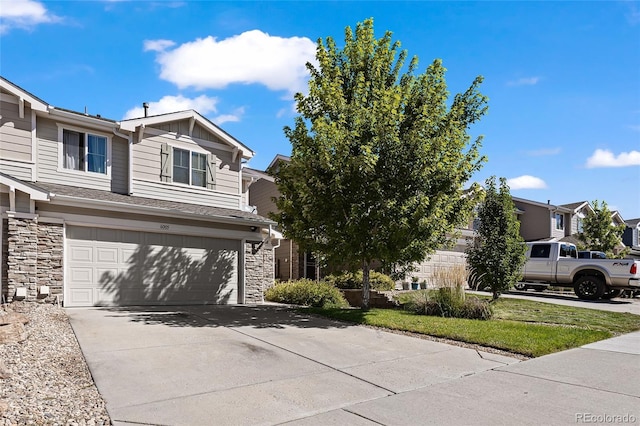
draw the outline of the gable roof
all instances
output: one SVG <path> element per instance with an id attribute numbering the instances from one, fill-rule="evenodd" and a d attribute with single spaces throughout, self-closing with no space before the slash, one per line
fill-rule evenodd
<path id="1" fill-rule="evenodd" d="M 48 191 L 37 186 L 31 183 L 20 180 L 4 173 L 0 172 L 0 184 L 16 189 L 29 195 L 31 199 L 41 201 L 47 201 L 51 199 L 54 195 Z"/>
<path id="2" fill-rule="evenodd" d="M 192 120 L 192 123 L 197 123 L 229 145 L 233 147 L 239 151 L 244 159 L 251 159 L 255 154 L 252 150 L 232 136 L 203 116 L 196 111 L 192 110 L 181 111 L 138 118 L 119 121 L 119 128 L 125 131 L 134 132 L 140 126 L 146 127 L 158 124 L 187 119 Z"/>
<path id="3" fill-rule="evenodd" d="M 273 167 L 279 162 L 282 161 L 287 162 L 287 163 L 291 161 L 291 157 L 280 154 L 277 154 L 265 170 L 266 171 L 268 171 Z"/>
<path id="4" fill-rule="evenodd" d="M 32 110 L 40 111 L 44 112 L 48 111 L 49 105 L 45 102 L 34 95 L 25 90 L 1 76 L 0 77 L 0 87 L 4 90 L 14 95 L 20 99 L 29 103 Z"/>
<path id="5" fill-rule="evenodd" d="M 633 228 L 638 226 L 640 223 L 640 218 L 636 218 L 634 219 L 626 220 L 625 223 L 628 226 Z"/>
<path id="6" fill-rule="evenodd" d="M 575 213 L 579 210 L 586 206 L 590 206 L 590 203 L 587 201 L 581 201 L 579 202 L 571 203 L 567 204 L 563 204 L 560 206 L 567 208 L 571 210 Z"/>
<path id="7" fill-rule="evenodd" d="M 531 200 L 514 197 L 512 195 L 512 200 L 519 203 L 528 204 L 540 207 L 545 207 L 552 211 L 557 211 L 565 213 L 571 213 L 574 211 L 562 205 L 552 205 L 548 202 L 549 203 L 543 203 Z M 520 208 L 517 205 L 516 208 Z"/>

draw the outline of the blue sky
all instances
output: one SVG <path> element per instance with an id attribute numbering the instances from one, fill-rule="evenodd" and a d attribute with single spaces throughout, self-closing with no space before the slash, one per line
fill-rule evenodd
<path id="1" fill-rule="evenodd" d="M 451 93 L 463 92 L 478 74 L 485 78 L 481 91 L 489 97 L 489 113 L 470 132 L 485 137 L 482 150 L 489 160 L 473 179 L 480 182 L 492 175 L 508 177 L 513 196 L 557 204 L 599 199 L 620 211 L 625 220 L 640 217 L 640 1 L 565 2 L 347 2 L 343 1 L 301 2 L 60 1 L 0 0 L 0 74 L 52 105 L 118 120 L 142 114 L 141 103 L 150 102 L 150 114 L 194 108 L 256 151 L 250 167 L 265 168 L 277 153 L 290 154 L 290 146 L 281 128 L 294 122 L 293 93 L 306 88 L 305 62 L 313 60 L 317 38 L 330 36 L 342 43 L 345 28 L 372 16 L 378 37 L 389 29 L 410 55 L 420 57 L 420 72 L 437 57 L 448 70 L 447 81 Z"/>

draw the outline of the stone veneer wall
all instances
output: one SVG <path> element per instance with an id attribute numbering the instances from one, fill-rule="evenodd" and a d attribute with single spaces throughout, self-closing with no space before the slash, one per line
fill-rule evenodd
<path id="1" fill-rule="evenodd" d="M 63 225 L 57 224 L 38 223 L 36 219 L 23 219 L 10 217 L 7 221 L 6 233 L 2 234 L 6 237 L 7 243 L 3 253 L 4 268 L 6 272 L 6 282 L 3 282 L 3 289 L 7 302 L 13 301 L 17 288 L 26 286 L 27 292 L 26 301 L 53 302 L 57 295 L 63 296 Z M 41 285 L 49 286 L 50 295 L 43 297 L 39 297 L 38 290 Z"/>
<path id="2" fill-rule="evenodd" d="M 8 275 L 7 255 L 8 251 L 8 220 L 3 218 L 1 223 L 2 229 L 2 260 L 1 258 L 2 266 L 0 269 L 2 270 L 2 276 L 0 277 L 1 283 L 2 291 L 0 295 L 0 303 L 7 301 Z"/>
<path id="3" fill-rule="evenodd" d="M 272 246 L 267 242 L 258 248 L 259 243 L 246 242 L 245 247 L 245 303 L 249 304 L 254 303 L 262 303 L 264 300 L 264 291 L 273 285 L 275 276 L 274 251 Z"/>

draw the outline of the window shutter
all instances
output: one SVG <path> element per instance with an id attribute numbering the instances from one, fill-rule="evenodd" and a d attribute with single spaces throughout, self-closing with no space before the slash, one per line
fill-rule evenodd
<path id="1" fill-rule="evenodd" d="M 206 184 L 208 189 L 215 189 L 216 177 L 216 172 L 217 160 L 216 156 L 212 154 L 207 154 L 207 180 Z"/>
<path id="2" fill-rule="evenodd" d="M 166 143 L 161 144 L 161 182 L 172 182 L 172 148 Z"/>

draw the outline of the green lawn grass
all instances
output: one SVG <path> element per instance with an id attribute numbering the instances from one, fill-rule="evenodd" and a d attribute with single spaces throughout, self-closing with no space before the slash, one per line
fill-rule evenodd
<path id="1" fill-rule="evenodd" d="M 626 313 L 619 313 L 580 308 L 516 299 L 500 299 L 494 303 L 494 318 L 487 321 L 437 317 L 420 315 L 397 309 L 373 309 L 366 311 L 358 309 L 328 309 L 310 308 L 305 311 L 339 320 L 391 329 L 418 333 L 491 347 L 528 356 L 536 357 L 576 347 L 625 333 L 640 330 L 640 316 Z"/>

